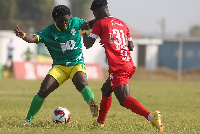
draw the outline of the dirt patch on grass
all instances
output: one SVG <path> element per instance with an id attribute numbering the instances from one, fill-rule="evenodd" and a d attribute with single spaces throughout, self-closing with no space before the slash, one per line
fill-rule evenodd
<path id="1" fill-rule="evenodd" d="M 183 80 L 194 81 L 199 81 L 200 83 L 200 68 L 195 68 L 191 69 L 183 71 L 182 76 L 183 76 Z"/>
<path id="2" fill-rule="evenodd" d="M 167 81 L 176 81 L 178 80 L 178 75 L 177 71 L 175 71 L 165 67 L 159 68 L 153 71 L 149 71 L 142 67 L 138 67 L 135 73 L 131 79 L 140 80 L 150 80 Z M 179 77 L 181 80 L 182 81 L 200 81 L 200 68 L 195 68 L 191 69 L 182 71 L 181 76 L 179 76 Z M 105 79 L 108 78 L 108 71 L 106 70 L 104 70 L 104 77 Z"/>

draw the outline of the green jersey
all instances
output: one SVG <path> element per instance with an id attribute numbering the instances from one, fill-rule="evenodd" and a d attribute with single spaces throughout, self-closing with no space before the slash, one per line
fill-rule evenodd
<path id="1" fill-rule="evenodd" d="M 84 59 L 82 51 L 82 46 L 81 39 L 78 29 L 79 31 L 81 29 L 81 25 L 85 22 L 85 20 L 75 17 L 73 17 L 69 19 L 69 23 L 67 28 L 65 31 L 61 31 L 57 26 L 56 23 L 48 26 L 47 28 L 36 34 L 38 37 L 38 43 L 44 43 L 48 50 L 53 60 L 53 65 L 57 65 L 70 66 L 78 64 L 82 64 L 84 63 Z"/>

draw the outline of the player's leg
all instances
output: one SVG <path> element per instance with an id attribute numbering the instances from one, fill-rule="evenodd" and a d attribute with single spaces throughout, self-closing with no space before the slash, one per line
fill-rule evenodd
<path id="1" fill-rule="evenodd" d="M 79 71 L 75 73 L 72 79 L 72 81 L 76 88 L 82 95 L 84 99 L 88 104 L 89 102 L 89 101 L 92 97 L 94 100 L 94 95 L 90 88 L 88 86 L 87 76 L 84 72 L 80 71 Z"/>
<path id="2" fill-rule="evenodd" d="M 133 112 L 139 115 L 144 117 L 151 122 L 151 124 L 157 128 L 159 132 L 162 132 L 163 130 L 163 126 L 161 122 L 161 115 L 159 111 L 156 111 L 152 113 L 147 110 L 139 101 L 130 96 L 130 92 L 129 85 L 127 84 L 123 85 L 122 85 L 115 88 L 113 90 L 120 104 L 121 105 L 126 108 L 131 110 Z"/>
<path id="3" fill-rule="evenodd" d="M 130 86 L 129 84 L 125 84 L 120 86 L 119 86 L 113 89 L 114 92 L 116 97 L 118 100 L 121 106 L 125 107 L 125 108 L 129 109 L 133 112 L 139 115 L 143 116 L 147 119 L 149 114 L 151 113 L 137 100 L 130 96 Z"/>
<path id="4" fill-rule="evenodd" d="M 57 88 L 67 79 L 69 78 L 69 75 L 64 74 L 63 70 L 58 67 L 59 66 L 54 66 L 48 73 L 41 84 L 40 90 L 39 91 L 34 97 L 31 103 L 30 108 L 27 115 L 26 119 L 23 123 L 23 125 L 25 125 L 31 123 L 33 119 L 42 106 L 44 102 L 46 97 Z"/>
<path id="5" fill-rule="evenodd" d="M 41 84 L 41 86 L 39 92 L 36 94 L 42 98 L 46 98 L 49 94 L 59 87 L 59 84 L 57 80 L 52 76 L 48 74 L 45 78 Z"/>
<path id="6" fill-rule="evenodd" d="M 31 123 L 35 116 L 42 106 L 44 102 L 46 97 L 53 91 L 57 88 L 58 88 L 59 84 L 58 83 L 53 76 L 49 75 L 47 75 L 44 79 L 42 83 L 41 84 L 40 90 L 39 91 L 34 97 L 31 103 L 30 108 L 27 115 L 26 120 L 23 125 L 26 125 L 28 120 Z"/>
<path id="7" fill-rule="evenodd" d="M 103 85 L 101 89 L 102 93 L 102 97 L 100 105 L 99 115 L 97 121 L 94 122 L 94 125 L 99 125 L 97 126 L 103 127 L 105 123 L 106 117 L 108 113 L 110 106 L 111 108 L 112 100 L 112 91 L 113 91 L 111 87 L 110 80 L 110 79 L 109 77 Z"/>
<path id="8" fill-rule="evenodd" d="M 139 101 L 127 94 L 126 96 L 126 93 L 128 93 L 130 89 L 128 88 L 129 86 L 122 85 L 118 87 L 117 87 L 114 89 L 113 89 L 116 96 L 121 105 L 126 108 L 131 110 L 133 112 L 139 115 L 144 117 L 149 121 L 150 121 L 152 125 L 156 127 L 158 130 L 158 131 L 162 132 L 163 131 L 163 127 L 161 121 L 161 115 L 159 111 L 156 111 L 152 113 L 145 108 Z"/>
<path id="9" fill-rule="evenodd" d="M 97 103 L 94 99 L 94 95 L 92 91 L 89 87 L 88 85 L 86 68 L 84 64 L 79 64 L 75 66 L 72 71 L 70 75 L 70 77 L 72 80 L 72 81 L 76 88 L 82 95 L 84 99 L 87 103 L 88 104 L 89 104 L 91 112 L 93 117 L 97 117 L 98 115 L 98 107 Z"/>
<path id="10" fill-rule="evenodd" d="M 121 106 L 126 107 L 126 108 L 131 110 L 135 113 L 139 115 L 144 116 L 146 118 L 148 118 L 148 115 L 151 113 L 144 107 L 143 107 L 141 103 L 137 100 L 130 96 L 130 80 L 129 82 L 130 77 L 134 74 L 135 70 L 136 69 L 132 67 L 128 70 L 121 69 L 110 73 L 112 86 L 113 91 Z"/>

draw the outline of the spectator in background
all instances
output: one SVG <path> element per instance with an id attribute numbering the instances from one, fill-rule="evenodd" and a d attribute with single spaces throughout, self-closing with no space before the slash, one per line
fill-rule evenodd
<path id="1" fill-rule="evenodd" d="M 24 52 L 22 56 L 25 56 L 25 61 L 31 61 L 33 53 L 31 51 L 29 46 L 25 52 Z"/>
<path id="2" fill-rule="evenodd" d="M 8 44 L 7 43 L 7 47 L 8 53 L 7 51 L 8 54 L 7 55 L 6 70 L 10 71 L 9 72 L 9 77 L 11 77 L 13 73 L 13 52 L 14 48 L 13 41 L 11 38 Z"/>

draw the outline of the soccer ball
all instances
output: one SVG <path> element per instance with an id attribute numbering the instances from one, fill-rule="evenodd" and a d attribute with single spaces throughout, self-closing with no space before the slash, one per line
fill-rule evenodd
<path id="1" fill-rule="evenodd" d="M 70 119 L 70 113 L 67 109 L 62 107 L 59 107 L 55 109 L 52 114 L 52 118 L 53 122 L 58 123 L 68 123 Z"/>

